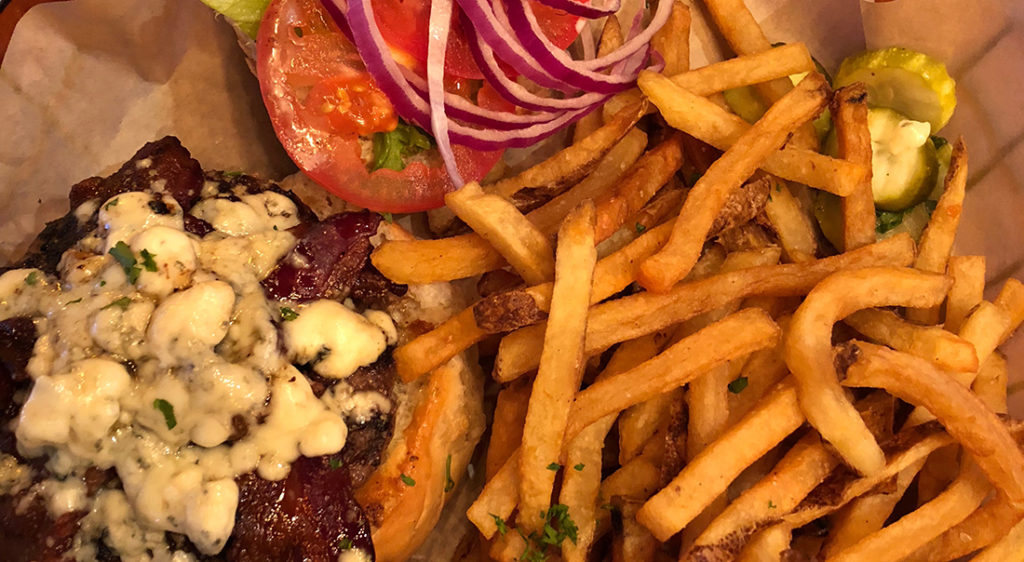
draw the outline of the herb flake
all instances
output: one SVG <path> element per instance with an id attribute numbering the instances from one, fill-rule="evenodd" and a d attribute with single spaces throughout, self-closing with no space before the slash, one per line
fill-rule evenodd
<path id="1" fill-rule="evenodd" d="M 635 227 L 636 233 L 639 234 L 643 234 L 647 229 L 647 227 L 639 222 L 636 222 Z"/>
<path id="2" fill-rule="evenodd" d="M 38 274 L 36 271 L 32 271 L 25 277 L 24 282 L 26 285 L 33 286 L 38 283 Z"/>
<path id="3" fill-rule="evenodd" d="M 400 477 L 401 480 L 405 485 L 410 487 L 415 486 L 416 482 L 413 478 L 403 473 L 402 473 Z"/>
<path id="4" fill-rule="evenodd" d="M 292 309 L 288 307 L 280 307 L 279 311 L 281 316 L 284 321 L 293 321 L 299 317 L 299 313 Z"/>
<path id="5" fill-rule="evenodd" d="M 509 528 L 506 523 L 504 519 L 497 515 L 493 514 L 489 514 L 493 519 L 497 528 L 497 531 L 503 536 L 508 532 Z"/>
<path id="6" fill-rule="evenodd" d="M 731 381 L 728 385 L 728 391 L 734 394 L 738 394 L 742 392 L 748 385 L 748 377 L 741 376 Z"/>
<path id="7" fill-rule="evenodd" d="M 561 465 L 555 462 L 551 462 L 546 468 L 551 471 L 558 471 L 561 467 Z"/>
<path id="8" fill-rule="evenodd" d="M 153 272 L 157 272 L 157 265 L 154 259 L 155 255 L 151 253 L 146 249 L 141 249 L 140 255 L 142 259 L 142 263 L 143 267 L 146 271 Z"/>
<path id="9" fill-rule="evenodd" d="M 174 409 L 172 404 L 166 400 L 158 398 L 153 401 L 154 408 L 160 411 L 163 415 L 168 429 L 173 429 L 177 424 L 176 418 L 174 413 Z"/>
<path id="10" fill-rule="evenodd" d="M 373 161 L 370 167 L 371 171 L 382 169 L 389 169 L 397 171 L 403 170 L 406 165 L 406 158 L 431 148 L 434 144 L 433 140 L 424 130 L 400 120 L 394 130 L 384 133 L 374 133 L 373 138 Z"/>
<path id="11" fill-rule="evenodd" d="M 134 284 L 137 280 L 142 270 L 137 265 L 137 261 L 132 252 L 131 248 L 123 241 L 118 241 L 108 252 L 121 266 L 127 276 L 130 283 Z"/>
<path id="12" fill-rule="evenodd" d="M 101 310 L 117 307 L 122 310 L 126 310 L 131 303 L 131 299 L 126 296 L 117 299 L 113 301 L 107 305 L 101 308 Z"/>
<path id="13" fill-rule="evenodd" d="M 583 463 L 578 463 L 572 468 L 577 471 L 583 471 L 585 467 L 585 464 Z"/>
<path id="14" fill-rule="evenodd" d="M 348 537 L 342 537 L 339 541 L 339 549 L 343 551 L 351 550 L 354 545 L 352 540 Z"/>

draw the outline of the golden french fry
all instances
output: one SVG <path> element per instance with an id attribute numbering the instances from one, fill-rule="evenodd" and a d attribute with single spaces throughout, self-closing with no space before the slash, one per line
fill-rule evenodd
<path id="1" fill-rule="evenodd" d="M 638 512 L 637 518 L 658 540 L 665 541 L 684 527 L 718 496 L 739 473 L 794 431 L 805 421 L 798 405 L 795 386 L 790 382 L 784 382 L 767 396 L 753 411 L 706 448 L 677 475 L 668 486 L 653 496 Z"/>
<path id="2" fill-rule="evenodd" d="M 658 108 L 665 120 L 673 127 L 683 131 L 721 150 L 726 150 L 735 144 L 738 140 L 751 126 L 737 116 L 729 113 L 711 101 L 680 87 L 672 80 L 654 73 L 642 73 L 638 82 L 645 93 Z M 769 154 L 761 164 L 763 170 L 779 177 L 843 196 L 852 192 L 868 172 L 866 168 L 848 161 L 829 157 L 814 151 L 787 146 L 781 150 Z"/>
<path id="3" fill-rule="evenodd" d="M 676 0 L 673 4 L 672 12 L 666 24 L 653 35 L 651 42 L 651 47 L 660 54 L 665 64 L 662 73 L 668 75 L 674 75 L 688 71 L 690 67 L 690 53 L 689 44 L 691 16 L 689 7 L 683 2 Z"/>
<path id="4" fill-rule="evenodd" d="M 833 326 L 837 321 L 860 309 L 879 306 L 930 306 L 943 302 L 951 282 L 947 277 L 904 268 L 866 268 L 839 272 L 825 279 L 813 289 L 795 313 L 784 343 L 784 356 L 798 386 L 802 406 L 810 423 L 834 446 L 848 463 L 864 475 L 880 471 L 885 464 L 884 455 L 855 408 L 847 399 L 839 382 L 833 361 L 831 341 Z"/>
<path id="5" fill-rule="evenodd" d="M 1005 339 L 1006 335 L 1014 329 L 1013 318 L 1005 309 L 983 300 L 966 319 L 959 330 L 959 336 L 974 345 L 980 363 L 984 362 Z M 974 377 L 972 372 L 968 378 L 958 378 L 965 386 L 969 386 Z"/>
<path id="6" fill-rule="evenodd" d="M 559 232 L 551 305 L 538 372 L 533 385 L 524 427 L 520 458 L 520 513 L 517 526 L 536 532 L 544 525 L 542 514 L 548 512 L 556 472 L 549 469 L 549 465 L 559 462 L 565 429 L 573 397 L 579 388 L 584 364 L 583 348 L 596 254 L 594 243 L 594 209 L 592 204 L 583 204 L 566 218 Z"/>
<path id="7" fill-rule="evenodd" d="M 809 216 L 804 212 L 798 199 L 791 191 L 791 186 L 774 177 L 769 199 L 764 210 L 784 249 L 789 260 L 796 263 L 805 262 L 814 258 L 817 253 L 818 245 L 816 227 Z"/>
<path id="8" fill-rule="evenodd" d="M 883 388 L 892 394 L 913 404 L 927 408 L 971 455 L 994 486 L 1020 507 L 1024 507 L 1024 456 L 1013 437 L 996 415 L 981 400 L 948 374 L 924 360 L 880 346 L 859 342 L 855 345 L 859 355 L 847 371 L 847 377 L 842 383 L 847 386 Z"/>
<path id="9" fill-rule="evenodd" d="M 445 196 L 445 202 L 452 211 L 501 254 L 528 284 L 534 285 L 550 281 L 554 274 L 554 253 L 548 238 L 542 233 L 508 201 L 495 195 L 485 194 L 477 183 L 471 182 Z"/>
<path id="10" fill-rule="evenodd" d="M 546 189 L 557 190 L 577 183 L 592 171 L 603 156 L 617 144 L 646 112 L 646 103 L 642 99 L 639 104 L 624 108 L 609 121 L 594 132 L 542 162 L 514 176 L 483 188 L 486 192 L 509 198 L 523 189 Z"/>
<path id="11" fill-rule="evenodd" d="M 1024 320 L 1024 285 L 1019 280 L 1011 278 L 1003 286 L 994 303 L 1009 314 L 1011 320 L 1010 326 L 1002 336 L 1000 343 L 1004 342 L 1009 338 L 1013 331 L 1017 329 Z"/>
<path id="12" fill-rule="evenodd" d="M 730 193 L 748 179 L 767 156 L 780 148 L 794 129 L 817 114 L 824 107 L 827 85 L 818 73 L 811 73 L 792 92 L 770 108 L 766 114 L 746 132 L 708 170 L 698 181 L 685 200 L 671 237 L 661 250 L 642 264 L 638 281 L 647 289 L 658 292 L 665 292 L 686 275 L 696 262 L 707 235 Z M 659 75 L 647 73 L 641 76 L 654 77 Z"/>
<path id="13" fill-rule="evenodd" d="M 523 554 L 529 546 L 524 536 L 511 530 L 508 530 L 495 538 L 488 552 L 489 559 L 501 562 L 518 562 Z"/>
<path id="14" fill-rule="evenodd" d="M 733 424 L 752 409 L 770 388 L 774 386 L 789 374 L 788 368 L 783 360 L 781 342 L 777 346 L 756 352 L 749 357 L 740 374 L 739 379 L 745 381 L 745 387 L 738 392 L 730 395 L 730 412 L 729 425 Z M 776 320 L 783 332 L 788 331 L 789 317 L 784 317 Z"/>
<path id="15" fill-rule="evenodd" d="M 518 448 L 508 459 L 493 477 L 489 479 L 477 498 L 468 509 L 466 514 L 469 519 L 486 539 L 491 539 L 499 531 L 498 524 L 499 519 L 502 523 L 511 516 L 519 501 L 519 472 L 520 454 Z"/>
<path id="16" fill-rule="evenodd" d="M 617 513 L 621 518 L 621 532 L 613 535 L 612 548 L 612 562 L 638 562 L 653 561 L 658 548 L 658 544 L 647 529 L 636 521 L 635 515 L 642 504 L 642 500 L 618 497 L 612 500 L 617 509 Z"/>
<path id="17" fill-rule="evenodd" d="M 477 234 L 471 233 L 451 237 L 429 240 L 391 240 L 383 242 L 371 255 L 371 261 L 378 270 L 392 281 L 405 284 L 438 282 L 466 278 L 504 267 L 506 262 L 497 251 Z"/>
<path id="18" fill-rule="evenodd" d="M 833 97 L 831 109 L 838 142 L 838 152 L 840 157 L 863 166 L 870 170 L 872 165 L 872 153 L 871 138 L 868 126 L 867 90 L 863 84 L 857 83 L 838 90 Z M 860 183 L 855 191 L 842 199 L 842 212 L 843 228 L 842 247 L 838 250 L 853 249 L 876 241 L 876 219 L 870 172 Z"/>
<path id="19" fill-rule="evenodd" d="M 597 57 L 605 56 L 622 46 L 624 39 L 618 18 L 611 17 L 605 19 L 597 51 Z M 600 128 L 604 120 L 601 111 L 595 110 L 578 121 L 575 126 L 573 133 L 573 143 L 579 142 L 588 135 Z"/>
<path id="20" fill-rule="evenodd" d="M 643 155 L 627 173 L 616 188 L 595 201 L 597 216 L 595 234 L 596 240 L 604 240 L 625 224 L 627 220 L 635 214 L 667 183 L 671 180 L 682 164 L 681 138 L 679 134 L 673 134 Z"/>
<path id="21" fill-rule="evenodd" d="M 393 355 L 400 378 L 406 382 L 414 380 L 448 361 L 488 335 L 476 325 L 473 308 L 471 307 L 458 313 L 431 331 L 395 349 Z"/>
<path id="22" fill-rule="evenodd" d="M 773 344 L 779 336 L 778 328 L 764 312 L 757 309 L 747 309 L 729 316 L 676 343 L 652 359 L 630 370 L 594 383 L 579 393 L 573 406 L 565 433 L 568 439 L 575 436 L 586 427 L 607 415 L 618 412 L 685 384 L 708 369 Z"/>
<path id="23" fill-rule="evenodd" d="M 970 313 L 983 299 L 985 280 L 986 261 L 984 256 L 950 256 L 947 273 L 954 279 L 947 301 L 944 328 L 956 334 Z"/>
<path id="24" fill-rule="evenodd" d="M 792 539 L 792 527 L 785 524 L 775 524 L 756 533 L 737 557 L 737 562 L 781 562 L 783 554 L 790 546 Z"/>
<path id="25" fill-rule="evenodd" d="M 731 301 L 753 295 L 778 296 L 802 296 L 831 273 L 844 269 L 884 265 L 901 266 L 909 265 L 913 259 L 913 241 L 905 234 L 854 251 L 802 264 L 788 264 L 747 269 L 718 275 L 691 283 L 682 284 L 667 294 L 640 293 L 598 305 L 591 310 L 588 325 L 586 353 L 590 355 L 621 342 L 663 329 L 724 305 Z M 513 332 L 503 339 L 495 363 L 495 379 L 506 382 L 536 368 L 542 342 L 543 329 L 536 325 Z M 620 253 L 624 252 L 656 233 L 666 234 L 663 225 L 646 233 Z M 623 260 L 622 271 L 635 267 L 638 260 Z M 612 254 L 598 265 L 612 263 Z M 601 283 L 595 282 L 595 297 Z M 622 281 L 629 275 L 622 272 Z"/>
<path id="26" fill-rule="evenodd" d="M 846 317 L 843 322 L 874 342 L 929 360 L 944 369 L 952 371 L 972 372 L 977 370 L 979 365 L 975 347 L 971 342 L 941 328 L 934 326 L 922 326 L 908 322 L 895 313 L 887 310 L 877 309 L 866 309 L 854 313 Z"/>
<path id="27" fill-rule="evenodd" d="M 492 425 L 494 429 L 491 433 L 485 463 L 485 472 L 487 480 L 493 478 L 501 468 L 518 448 L 521 442 L 522 430 L 526 414 L 531 388 L 529 380 L 522 379 L 514 382 L 502 389 L 498 394 Z"/>
<path id="28" fill-rule="evenodd" d="M 997 495 L 964 520 L 906 558 L 907 562 L 945 562 L 957 559 L 992 544 L 1007 534 L 1017 522 L 1024 520 L 1024 512 L 1013 507 L 1005 497 Z"/>
<path id="29" fill-rule="evenodd" d="M 661 476 L 659 468 L 648 459 L 643 456 L 638 456 L 628 463 L 623 465 L 604 480 L 601 485 L 601 497 L 610 498 L 617 496 L 640 498 L 647 498 L 660 486 Z"/>
<path id="30" fill-rule="evenodd" d="M 975 380 L 972 385 L 972 390 L 980 397 L 987 397 L 983 399 L 989 407 L 998 414 L 1004 414 L 1008 413 L 1007 394 L 1008 371 L 1006 359 L 999 353 L 992 353 L 982 365 Z"/>
<path id="31" fill-rule="evenodd" d="M 641 233 L 658 225 L 665 221 L 668 217 L 677 215 L 683 200 L 688 190 L 680 186 L 675 186 L 671 183 L 665 188 L 658 192 L 634 217 L 633 229 Z M 630 228 L 629 220 L 624 227 Z"/>
<path id="32" fill-rule="evenodd" d="M 949 169 L 944 181 L 944 190 L 921 237 L 915 267 L 922 270 L 937 273 L 945 272 L 961 217 L 968 171 L 968 153 L 963 139 L 959 138 L 954 144 Z M 937 324 L 939 312 L 937 307 L 931 307 L 927 309 L 907 311 L 908 319 L 923 324 Z"/>
<path id="33" fill-rule="evenodd" d="M 1024 520 L 1014 526 L 1002 539 L 986 548 L 973 558 L 973 562 L 1004 562 L 1020 556 L 1024 551 Z"/>
<path id="34" fill-rule="evenodd" d="M 562 471 L 562 485 L 559 497 L 559 502 L 567 507 L 577 526 L 577 541 L 564 541 L 562 547 L 563 559 L 567 562 L 586 560 L 591 546 L 596 536 L 598 500 L 601 485 L 603 448 L 607 434 L 616 420 L 616 415 L 610 415 L 589 426 L 566 445 L 565 465 Z M 660 348 L 660 336 L 652 335 L 625 343 L 616 350 L 605 369 L 597 379 L 600 380 L 631 369 L 654 356 Z"/>

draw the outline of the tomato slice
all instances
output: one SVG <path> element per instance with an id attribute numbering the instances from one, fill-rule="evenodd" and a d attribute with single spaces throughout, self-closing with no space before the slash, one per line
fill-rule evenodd
<path id="1" fill-rule="evenodd" d="M 372 210 L 391 212 L 415 212 L 442 206 L 444 194 L 454 188 L 436 149 L 424 152 L 401 171 L 382 169 L 369 172 L 362 154 L 372 149 L 371 133 L 393 130 L 397 121 L 390 103 L 373 83 L 354 47 L 338 29 L 318 0 L 273 0 L 267 9 L 257 37 L 257 70 L 263 99 L 278 138 L 295 163 L 321 186 L 352 203 Z M 479 151 L 455 144 L 453 150 L 460 173 L 468 181 L 481 179 L 500 159 L 502 151 Z M 485 84 L 475 96 L 480 107 L 508 111 L 512 108 Z M 450 80 L 452 89 L 464 88 L 464 81 Z"/>
<path id="2" fill-rule="evenodd" d="M 378 26 L 384 38 L 392 48 L 408 56 L 407 66 L 414 68 L 423 66 L 427 59 L 430 0 L 371 0 Z M 462 28 L 461 19 L 453 16 L 446 51 L 445 71 L 447 75 L 468 78 L 478 79 L 482 77 L 469 49 L 465 32 Z M 566 48 L 578 37 L 577 23 L 580 18 L 535 2 L 530 2 L 542 31 L 557 47 Z"/>

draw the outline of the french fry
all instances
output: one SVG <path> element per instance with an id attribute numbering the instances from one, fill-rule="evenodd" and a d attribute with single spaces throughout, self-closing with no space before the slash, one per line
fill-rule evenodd
<path id="1" fill-rule="evenodd" d="M 412 381 L 438 367 L 484 338 L 488 334 L 476 325 L 473 308 L 469 307 L 458 313 L 431 331 L 395 349 L 393 355 L 400 378 L 406 382 Z"/>
<path id="2" fill-rule="evenodd" d="M 665 246 L 641 265 L 638 282 L 649 290 L 664 293 L 687 274 L 697 259 L 706 236 L 730 193 L 748 179 L 767 156 L 781 147 L 794 129 L 817 114 L 824 107 L 827 85 L 819 74 L 812 73 L 802 80 L 799 86 L 769 109 L 767 113 L 745 133 L 708 170 L 698 181 L 684 202 L 672 234 Z M 642 76 L 658 76 L 650 72 Z"/>
<path id="3" fill-rule="evenodd" d="M 636 562 L 653 561 L 658 547 L 657 543 L 648 530 L 636 521 L 635 515 L 642 504 L 642 500 L 618 497 L 613 500 L 617 513 L 621 518 L 621 533 L 614 534 L 612 545 L 612 562 Z"/>
<path id="4" fill-rule="evenodd" d="M 567 438 L 573 437 L 589 425 L 607 415 L 618 412 L 685 384 L 698 375 L 715 366 L 773 344 L 779 336 L 778 328 L 764 312 L 756 309 L 747 309 L 734 314 L 676 343 L 652 359 L 628 371 L 594 383 L 578 394 L 570 415 L 570 419 L 565 431 Z"/>
<path id="5" fill-rule="evenodd" d="M 646 112 L 646 103 L 641 100 L 639 104 L 624 108 L 610 120 L 594 132 L 542 162 L 516 175 L 485 187 L 485 191 L 507 199 L 524 189 L 545 189 L 556 190 L 576 184 L 593 170 L 602 157 L 626 135 Z"/>
<path id="6" fill-rule="evenodd" d="M 668 217 L 677 215 L 683 200 L 688 190 L 680 186 L 676 186 L 671 183 L 657 193 L 648 204 L 633 217 L 634 222 L 632 226 L 637 232 L 641 233 L 658 225 L 665 221 Z M 625 225 L 627 229 L 631 226 L 628 220 Z"/>
<path id="7" fill-rule="evenodd" d="M 630 170 L 615 189 L 595 201 L 597 217 L 595 233 L 596 240 L 603 240 L 609 237 L 624 224 L 626 220 L 638 212 L 678 171 L 682 163 L 681 139 L 679 133 L 670 136 L 642 156 Z"/>
<path id="8" fill-rule="evenodd" d="M 503 267 L 506 263 L 499 253 L 478 234 L 470 233 L 451 237 L 429 240 L 391 240 L 383 242 L 371 255 L 371 261 L 378 270 L 392 281 L 405 284 L 442 282 L 470 277 Z"/>
<path id="9" fill-rule="evenodd" d="M 799 265 L 788 264 L 755 268 L 722 274 L 680 286 L 666 294 L 640 293 L 596 306 L 590 312 L 585 352 L 590 355 L 621 342 L 663 329 L 724 305 L 729 302 L 756 294 L 768 296 L 801 296 L 830 274 L 843 269 L 884 265 L 907 266 L 913 261 L 913 243 L 909 236 L 900 235 L 857 250 Z M 536 325 L 513 332 L 503 339 L 495 363 L 495 378 L 505 382 L 536 368 L 544 330 Z M 620 253 L 656 233 L 664 235 L 663 226 L 648 232 Z M 622 264 L 622 272 L 637 261 L 628 261 L 629 266 Z M 611 264 L 612 255 L 601 262 Z M 600 283 L 595 281 L 595 295 Z"/>
<path id="10" fill-rule="evenodd" d="M 563 559 L 568 562 L 585 561 L 595 537 L 598 502 L 602 473 L 602 456 L 605 439 L 616 419 L 616 415 L 609 415 L 587 428 L 567 444 L 559 499 L 561 504 L 566 505 L 577 525 L 577 541 L 565 541 L 562 546 Z M 601 380 L 633 368 L 657 354 L 662 338 L 658 334 L 625 343 L 618 348 L 597 380 Z"/>
<path id="11" fill-rule="evenodd" d="M 1010 560 L 1024 552 L 1024 520 L 1016 525 L 1002 538 L 997 542 L 986 548 L 973 558 L 973 562 L 1002 562 Z"/>
<path id="12" fill-rule="evenodd" d="M 687 5 L 679 0 L 674 0 L 672 12 L 666 24 L 653 35 L 650 46 L 661 55 L 665 65 L 662 72 L 667 75 L 674 75 L 688 71 L 690 67 L 690 54 L 689 43 L 691 19 L 690 9 Z"/>
<path id="13" fill-rule="evenodd" d="M 777 524 L 757 532 L 737 557 L 737 562 L 783 562 L 783 552 L 788 549 L 792 540 L 792 527 L 785 524 Z"/>
<path id="14" fill-rule="evenodd" d="M 489 479 L 476 499 L 467 510 L 467 517 L 487 540 L 491 539 L 498 531 L 497 520 L 505 521 L 511 516 L 519 501 L 519 475 L 520 453 L 518 448 L 508 459 L 493 477 Z"/>
<path id="15" fill-rule="evenodd" d="M 1024 520 L 1024 513 L 1013 507 L 1005 497 L 997 495 L 964 520 L 906 558 L 907 562 L 944 562 L 957 559 L 992 544 L 1008 533 L 1017 522 Z"/>
<path id="16" fill-rule="evenodd" d="M 978 371 L 978 375 L 972 385 L 972 390 L 980 397 L 985 397 L 986 404 L 997 414 L 1004 414 L 1008 413 L 1007 394 L 1008 371 L 1006 359 L 999 353 L 992 353 Z"/>
<path id="17" fill-rule="evenodd" d="M 797 197 L 792 193 L 790 185 L 774 177 L 769 199 L 765 207 L 765 214 L 779 238 L 789 261 L 796 263 L 805 262 L 815 258 L 818 247 L 817 236 L 814 224 L 803 210 Z"/>
<path id="18" fill-rule="evenodd" d="M 489 559 L 501 562 L 517 562 L 529 546 L 525 538 L 519 533 L 506 531 L 506 532 L 495 538 L 488 552 Z"/>
<path id="19" fill-rule="evenodd" d="M 862 560 L 900 560 L 970 515 L 982 502 L 990 489 L 984 474 L 973 463 L 968 462 L 958 478 L 940 495 L 892 524 L 869 535 L 829 558 L 838 562 L 850 562 Z"/>
<path id="20" fill-rule="evenodd" d="M 520 445 L 525 417 L 531 389 L 531 385 L 528 380 L 522 379 L 509 384 L 498 393 L 492 425 L 492 429 L 485 462 L 485 472 L 487 481 L 492 479 Z"/>
<path id="21" fill-rule="evenodd" d="M 945 272 L 961 217 L 968 172 L 968 152 L 961 137 L 954 144 L 949 168 L 944 181 L 944 190 L 921 237 L 915 267 L 922 270 L 937 273 Z M 908 319 L 923 324 L 937 324 L 939 312 L 937 307 L 931 307 L 927 309 L 907 311 Z"/>
<path id="22" fill-rule="evenodd" d="M 800 439 L 767 476 L 737 498 L 701 533 L 684 559 L 691 560 L 701 560 L 728 559 L 737 555 L 748 535 L 776 520 L 779 513 L 789 512 L 828 475 L 838 463 L 838 459 L 825 448 L 816 434 L 812 432 Z"/>
<path id="23" fill-rule="evenodd" d="M 933 326 L 922 326 L 907 322 L 894 312 L 880 309 L 866 309 L 854 313 L 846 317 L 843 322 L 874 342 L 929 360 L 944 369 L 952 371 L 973 372 L 978 369 L 978 358 L 974 346 L 971 342 L 941 328 Z"/>
<path id="24" fill-rule="evenodd" d="M 1008 313 L 1011 319 L 1010 326 L 1004 334 L 1002 334 L 1001 343 L 1008 339 L 1014 330 L 1016 330 L 1024 320 L 1024 285 L 1018 280 L 1012 278 L 1006 281 L 1000 292 L 994 302 L 999 307 Z"/>
<path id="25" fill-rule="evenodd" d="M 954 279 L 947 301 L 944 328 L 956 334 L 970 313 L 983 299 L 985 280 L 986 261 L 984 256 L 951 256 L 948 263 L 948 274 Z"/>
<path id="26" fill-rule="evenodd" d="M 994 486 L 1015 505 L 1024 508 L 1024 456 L 1013 437 L 996 415 L 976 396 L 949 375 L 928 362 L 907 354 L 859 341 L 856 345 L 859 355 L 847 371 L 847 377 L 842 383 L 847 386 L 883 388 L 892 394 L 913 404 L 927 408 L 971 455 Z"/>
<path id="27" fill-rule="evenodd" d="M 660 394 L 651 399 L 628 408 L 619 417 L 618 422 L 619 444 L 619 465 L 625 465 L 639 455 L 660 426 L 667 424 L 671 404 L 683 400 L 684 395 L 681 388 L 677 390 Z"/>
<path id="28" fill-rule="evenodd" d="M 999 306 L 983 300 L 963 323 L 958 335 L 965 340 L 971 342 L 974 346 L 980 363 L 984 363 L 993 352 L 998 345 L 1005 341 L 1005 335 L 1014 330 L 1013 319 L 1007 311 Z M 974 377 L 972 372 L 969 377 L 959 377 L 965 386 L 969 386 Z"/>
<path id="29" fill-rule="evenodd" d="M 571 213 L 560 228 L 556 258 L 555 282 L 552 291 L 551 306 L 538 373 L 534 381 L 524 427 L 520 458 L 520 514 L 516 525 L 531 531 L 538 531 L 544 523 L 542 514 L 548 511 L 556 473 L 548 468 L 550 464 L 559 462 L 565 429 L 574 394 L 579 389 L 584 363 L 583 347 L 596 253 L 594 246 L 594 210 L 592 204 L 583 204 Z"/>
<path id="30" fill-rule="evenodd" d="M 608 498 L 618 496 L 648 498 L 660 487 L 661 477 L 659 468 L 648 459 L 643 456 L 638 456 L 628 463 L 623 465 L 604 480 L 601 485 L 601 497 Z"/>
<path id="31" fill-rule="evenodd" d="M 838 140 L 838 152 L 840 157 L 863 166 L 870 170 L 872 165 L 872 150 L 870 133 L 867 120 L 867 90 L 863 84 L 857 83 L 838 90 L 834 95 L 831 106 L 832 116 Z M 871 184 L 871 176 L 870 171 L 854 192 L 843 198 L 841 203 L 843 228 L 842 247 L 838 250 L 853 249 L 876 241 L 874 199 Z"/>
<path id="32" fill-rule="evenodd" d="M 554 253 L 548 238 L 531 223 L 508 201 L 495 195 L 485 194 L 477 183 L 471 182 L 445 196 L 446 203 L 451 210 L 502 255 L 528 284 L 534 285 L 550 281 L 554 275 Z"/>
<path id="33" fill-rule="evenodd" d="M 746 387 L 739 392 L 730 396 L 730 412 L 729 425 L 733 424 L 753 408 L 769 389 L 774 386 L 789 374 L 788 368 L 782 356 L 781 343 L 777 346 L 756 352 L 749 357 L 740 374 L 739 378 L 746 381 Z M 788 331 L 789 317 L 784 317 L 776 320 L 783 332 Z"/>
<path id="34" fill-rule="evenodd" d="M 597 52 L 598 57 L 605 56 L 621 47 L 624 40 L 620 24 L 617 18 L 606 18 L 603 27 Z M 579 142 L 588 135 L 597 130 L 603 123 L 604 119 L 601 111 L 593 111 L 577 122 L 573 132 L 573 143 Z"/>
<path id="35" fill-rule="evenodd" d="M 680 87 L 685 89 L 697 96 L 714 98 L 723 91 L 769 81 L 815 70 L 815 66 L 804 43 L 792 43 L 757 53 L 735 57 L 677 74 L 665 71 L 662 72 Z M 642 93 L 638 90 L 631 90 L 614 97 L 601 109 L 605 117 L 609 118 L 624 107 L 641 99 Z M 721 106 L 725 107 L 724 101 Z"/>
<path id="36" fill-rule="evenodd" d="M 511 331 L 519 328 L 537 323 L 547 317 L 542 310 L 537 306 L 537 302 L 529 291 L 513 289 L 496 293 L 484 298 L 473 306 L 473 312 L 475 323 L 480 330 L 491 334 Z"/>
<path id="37" fill-rule="evenodd" d="M 658 108 L 665 120 L 673 127 L 689 134 L 721 150 L 726 150 L 735 144 L 738 140 L 751 126 L 737 116 L 730 113 L 709 100 L 680 87 L 672 80 L 654 73 L 646 72 L 641 74 L 638 82 L 642 90 Z M 847 161 L 826 156 L 814 151 L 789 146 L 768 155 L 761 165 L 764 171 L 788 180 L 843 196 L 852 192 L 867 173 L 867 169 Z"/>
<path id="38" fill-rule="evenodd" d="M 674 478 L 670 484 L 652 497 L 637 514 L 638 521 L 648 528 L 657 539 L 665 541 L 684 527 L 718 496 L 739 473 L 794 431 L 805 421 L 798 405 L 795 386 L 790 382 L 784 382 L 767 396 L 754 410 L 705 449 Z"/>
<path id="39" fill-rule="evenodd" d="M 802 405 L 810 423 L 834 446 L 848 463 L 864 475 L 876 472 L 885 465 L 884 455 L 863 421 L 846 397 L 840 384 L 833 361 L 831 341 L 833 325 L 839 320 L 860 309 L 878 306 L 928 306 L 943 302 L 951 281 L 946 277 L 903 268 L 866 268 L 839 272 L 827 278 L 814 288 L 794 314 L 784 345 L 785 360 L 797 383 Z"/>

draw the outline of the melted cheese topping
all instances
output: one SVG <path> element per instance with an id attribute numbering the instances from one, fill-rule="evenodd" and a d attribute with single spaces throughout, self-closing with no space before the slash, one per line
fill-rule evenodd
<path id="1" fill-rule="evenodd" d="M 100 539 L 124 560 L 192 560 L 191 554 L 169 550 L 164 532 L 184 533 L 204 555 L 219 553 L 232 533 L 239 494 L 234 478 L 254 470 L 265 479 L 283 479 L 298 456 L 316 456 L 340 452 L 347 439 L 346 419 L 361 422 L 392 407 L 387 398 L 375 392 L 355 392 L 342 381 L 317 399 L 307 379 L 292 364 L 309 364 L 324 377 L 343 378 L 374 361 L 398 337 L 390 317 L 382 311 L 357 312 L 344 304 L 323 299 L 302 305 L 267 301 L 259 283 L 297 242 L 286 230 L 298 224 L 296 204 L 280 193 L 242 194 L 239 200 L 205 199 L 189 211 L 218 229 L 201 240 L 183 230 L 183 211 L 172 198 L 158 193 L 128 192 L 99 204 L 99 228 L 62 256 L 59 279 L 49 278 L 37 269 L 19 269 L 0 274 L 0 320 L 17 316 L 33 316 L 39 334 L 27 370 L 34 382 L 14 429 L 22 455 L 45 458 L 53 477 L 35 486 L 55 516 L 71 511 L 86 511 L 73 551 L 78 560 L 93 559 Z M 29 485 L 28 469 L 6 455 L 0 459 L 0 493 L 15 493 Z M 106 489 L 88 497 L 82 476 L 89 467 L 116 470 L 123 489 Z M 108 252 L 123 241 L 136 261 L 134 269 Z M 283 322 L 278 311 L 285 306 L 299 313 L 295 319 Z M 83 215 L 97 204 L 79 207 Z M 238 437 L 239 423 L 248 431 Z"/>

